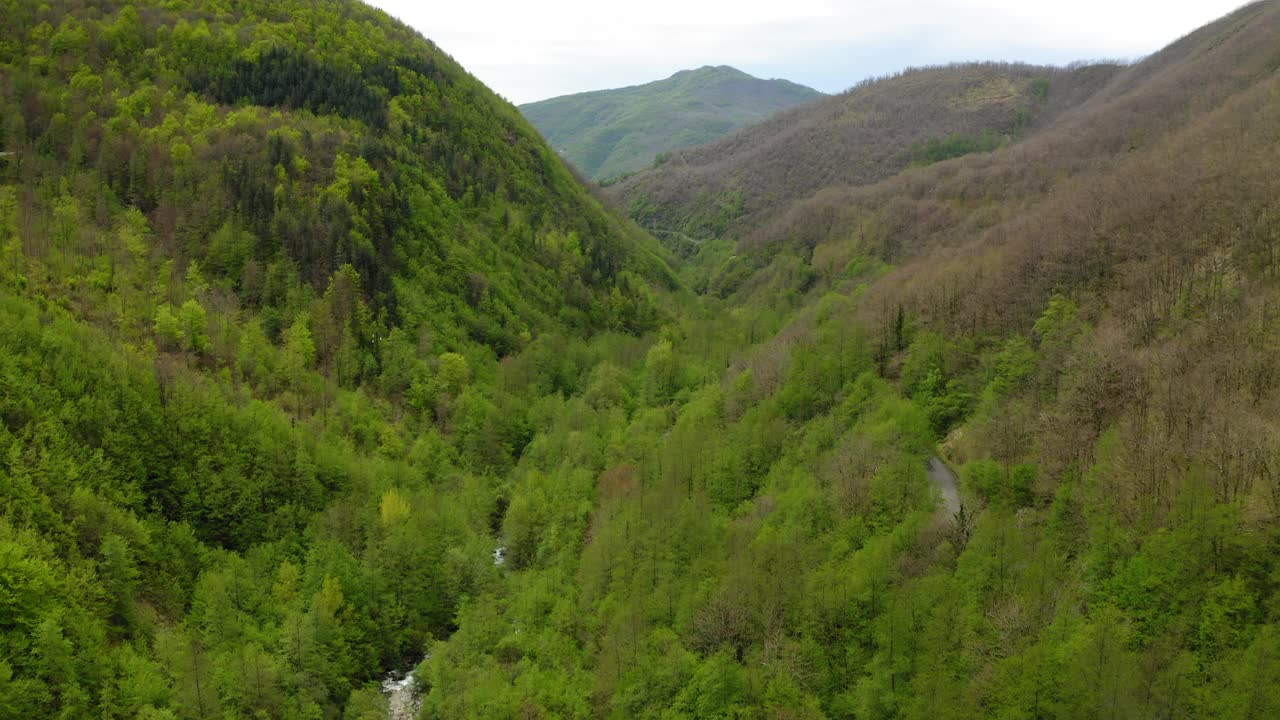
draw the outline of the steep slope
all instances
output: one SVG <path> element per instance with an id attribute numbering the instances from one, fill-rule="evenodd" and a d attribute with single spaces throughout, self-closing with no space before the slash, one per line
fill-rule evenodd
<path id="1" fill-rule="evenodd" d="M 659 246 L 595 201 L 521 116 L 419 35 L 367 6 L 346 1 L 5 3 L 0 39 L 0 717 L 385 717 L 376 678 L 422 656 L 426 642 L 452 632 L 460 600 L 476 586 L 496 580 L 490 535 L 503 486 L 536 428 L 540 398 L 575 391 L 574 364 L 597 361 L 583 338 L 597 334 L 624 348 L 662 319 L 656 305 L 673 283 Z"/>
<path id="2" fill-rule="evenodd" d="M 30 185 L 46 175 L 67 174 L 66 166 L 92 168 L 115 199 L 159 219 L 157 241 L 182 267 L 194 260 L 240 291 L 249 276 L 270 275 L 276 262 L 286 259 L 319 291 L 343 262 L 354 266 L 372 297 L 393 312 L 440 315 L 502 351 L 515 345 L 511 330 L 529 329 L 566 305 L 584 316 L 593 311 L 598 288 L 617 276 L 635 245 L 624 227 L 585 194 L 521 117 L 429 43 L 371 11 L 326 1 L 307 14 L 328 26 L 314 30 L 295 20 L 296 6 L 250 6 L 244 14 L 226 19 L 199 3 L 168 10 L 161 18 L 125 9 L 116 20 L 89 28 L 76 14 L 17 7 L 5 49 L 10 64 L 31 53 L 29 69 L 6 75 L 12 178 Z M 208 240 L 223 226 L 250 235 L 247 247 L 225 248 Z M 568 235 L 579 241 L 580 264 L 559 269 Z M 319 32 L 345 33 L 330 39 L 344 49 L 310 46 Z M 67 186 L 62 193 L 88 206 L 96 200 Z M 150 57 L 142 51 L 156 47 L 174 59 Z M 39 21 L 52 19 L 57 27 L 41 35 Z"/>
<path id="3" fill-rule="evenodd" d="M 708 67 L 682 71 L 666 79 L 631 87 L 575 94 L 523 105 L 519 108 L 556 150 L 592 179 L 608 179 L 650 167 L 656 157 L 673 150 L 708 143 L 742 127 L 762 121 L 777 112 L 818 99 L 822 93 L 785 80 L 756 78 L 728 66 Z"/>
<path id="4" fill-rule="evenodd" d="M 971 64 L 906 71 L 896 76 L 869 81 L 839 95 L 805 107 L 794 109 L 712 144 L 672 154 L 663 164 L 609 188 L 610 195 L 644 225 L 666 231 L 678 231 L 697 238 L 737 234 L 762 222 L 787 203 L 833 185 L 873 183 L 893 175 L 912 164 L 927 163 L 970 152 L 989 151 L 1045 125 L 1064 110 L 1090 96 L 1118 69 L 1114 66 L 1086 66 L 1068 70 L 1021 65 Z"/>
<path id="5" fill-rule="evenodd" d="M 1044 234 L 1068 228 L 1076 232 L 1088 216 L 1067 220 L 1067 206 L 1091 206 L 1102 201 L 1099 186 L 1122 172 L 1152 173 L 1152 179 L 1107 200 L 1128 212 L 1172 182 L 1189 198 L 1179 211 L 1210 200 L 1209 187 L 1196 191 L 1203 169 L 1192 172 L 1190 166 L 1216 164 L 1241 173 L 1256 166 L 1236 153 L 1250 148 L 1242 124 L 1238 142 L 1225 138 L 1187 154 L 1177 175 L 1157 178 L 1154 167 L 1170 160 L 1168 144 L 1197 130 L 1227 135 L 1232 114 L 1228 108 L 1249 92 L 1260 93 L 1279 65 L 1268 44 L 1273 40 L 1274 5 L 1257 2 L 1182 39 L 1143 62 L 1123 70 L 1086 101 L 1061 114 L 1042 131 L 1001 151 L 974 155 L 924 168 L 915 168 L 879 183 L 864 185 L 834 185 L 792 204 L 743 235 L 741 248 L 760 249 L 764 258 L 781 248 L 803 248 L 806 254 L 825 244 L 875 254 L 894 264 L 923 258 L 933 264 L 941 250 L 1007 233 L 1030 252 L 1063 251 L 1075 242 L 1045 242 Z M 1105 264 L 1115 258 L 1080 256 L 1062 267 Z M 1224 146 L 1232 148 L 1229 160 L 1210 161 Z M 1036 234 L 1020 236 L 1010 227 L 1036 226 Z M 1090 232 L 1103 232 L 1093 223 Z"/>

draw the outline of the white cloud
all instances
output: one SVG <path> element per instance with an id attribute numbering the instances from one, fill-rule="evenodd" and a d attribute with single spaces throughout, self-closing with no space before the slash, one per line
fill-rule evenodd
<path id="1" fill-rule="evenodd" d="M 1031 0 L 644 0 L 629 2 L 555 0 L 425 3 L 412 0 L 371 0 L 433 40 L 489 86 L 517 103 L 568 93 L 647 82 L 693 66 L 728 64 L 764 77 L 785 77 L 832 93 L 865 78 L 910 66 L 961 60 L 987 59 L 1061 63 L 1076 59 L 1130 58 L 1148 54 L 1240 5 L 1241 0 L 1075 0 L 1071 2 Z"/>

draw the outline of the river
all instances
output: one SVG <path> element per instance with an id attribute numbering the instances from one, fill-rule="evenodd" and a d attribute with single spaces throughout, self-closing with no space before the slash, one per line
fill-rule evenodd
<path id="1" fill-rule="evenodd" d="M 382 686 L 383 693 L 387 696 L 389 720 L 415 720 L 422 703 L 414 675 L 415 665 L 403 673 L 391 673 L 384 680 Z M 429 653 L 423 660 L 430 658 Z"/>

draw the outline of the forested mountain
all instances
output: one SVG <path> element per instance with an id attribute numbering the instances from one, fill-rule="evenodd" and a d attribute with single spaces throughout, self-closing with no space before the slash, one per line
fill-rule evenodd
<path id="1" fill-rule="evenodd" d="M 1268 718 L 1280 715 L 1280 189 L 1280 1 L 1252 4 L 1135 64 L 1054 69 L 975 65 L 909 73 L 831 99 L 876 132 L 844 135 L 795 110 L 735 138 L 770 137 L 753 158 L 825 141 L 830 163 L 760 163 L 759 188 L 712 222 L 678 198 L 723 195 L 717 181 L 681 176 L 666 196 L 667 164 L 621 188 L 651 193 L 640 219 L 673 223 L 681 258 L 592 198 L 523 119 L 428 42 L 358 2 L 8 2 L 0 46 L 0 718 L 387 718 L 383 674 L 413 666 L 419 718 Z M 945 505 L 938 456 L 959 470 L 960 511 Z"/>
<path id="2" fill-rule="evenodd" d="M 574 94 L 522 105 L 520 109 L 554 148 L 590 178 L 606 180 L 647 168 L 673 150 L 708 143 L 733 131 L 761 121 L 778 112 L 823 97 L 822 93 L 786 80 L 757 78 L 729 66 L 709 66 L 679 72 L 666 79 L 636 86 Z"/>
<path id="3" fill-rule="evenodd" d="M 493 577 L 491 526 L 505 479 L 549 408 L 537 399 L 575 381 L 559 369 L 610 347 L 625 348 L 662 320 L 655 298 L 677 286 L 659 245 L 593 200 L 523 118 L 418 34 L 355 2 L 55 2 L 5 2 L 0 40 L 0 717 L 334 717 L 380 701 L 373 679 L 422 655 L 428 640 L 452 632 L 460 599 Z"/>
<path id="4" fill-rule="evenodd" d="M 866 81 L 841 94 L 778 115 L 709 145 L 673 153 L 659 165 L 611 187 L 609 193 L 642 223 L 664 235 L 681 233 L 698 239 L 740 233 L 759 224 L 789 202 L 834 185 L 875 183 L 914 165 L 927 164 L 975 152 L 989 152 L 1044 127 L 1064 111 L 1096 92 L 1120 67 L 1104 64 L 1059 68 L 1001 64 L 968 64 L 907 70 L 895 76 Z"/>

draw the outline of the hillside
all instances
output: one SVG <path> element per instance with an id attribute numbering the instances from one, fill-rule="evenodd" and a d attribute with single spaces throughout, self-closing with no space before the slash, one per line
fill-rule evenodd
<path id="1" fill-rule="evenodd" d="M 522 105 L 520 109 L 550 144 L 587 176 L 603 181 L 650 167 L 655 158 L 673 150 L 708 143 L 742 127 L 757 123 L 780 111 L 823 97 L 818 91 L 784 80 L 756 78 L 728 66 L 708 66 L 676 73 L 669 78 L 637 86 L 575 94 Z"/>
<path id="2" fill-rule="evenodd" d="M 645 226 L 665 232 L 677 231 L 698 238 L 740 235 L 789 202 L 834 185 L 874 183 L 915 164 L 925 164 L 967 153 L 989 151 L 1033 132 L 1100 88 L 1119 68 L 1109 65 L 1083 66 L 1070 69 L 998 64 L 970 64 L 909 70 L 895 76 L 867 81 L 841 94 L 784 113 L 711 144 L 674 153 L 661 164 L 609 188 L 609 194 Z"/>
<path id="3" fill-rule="evenodd" d="M 563 357 L 589 362 L 586 337 L 607 337 L 623 348 L 661 322 L 665 293 L 678 289 L 659 246 L 593 199 L 521 116 L 420 35 L 362 4 L 347 2 L 7 3 L 0 38 L 0 717 L 337 717 L 380 706 L 380 676 L 421 658 L 428 640 L 449 635 L 468 589 L 493 577 L 492 517 L 509 474 L 535 429 L 531 406 L 575 383 Z"/>

